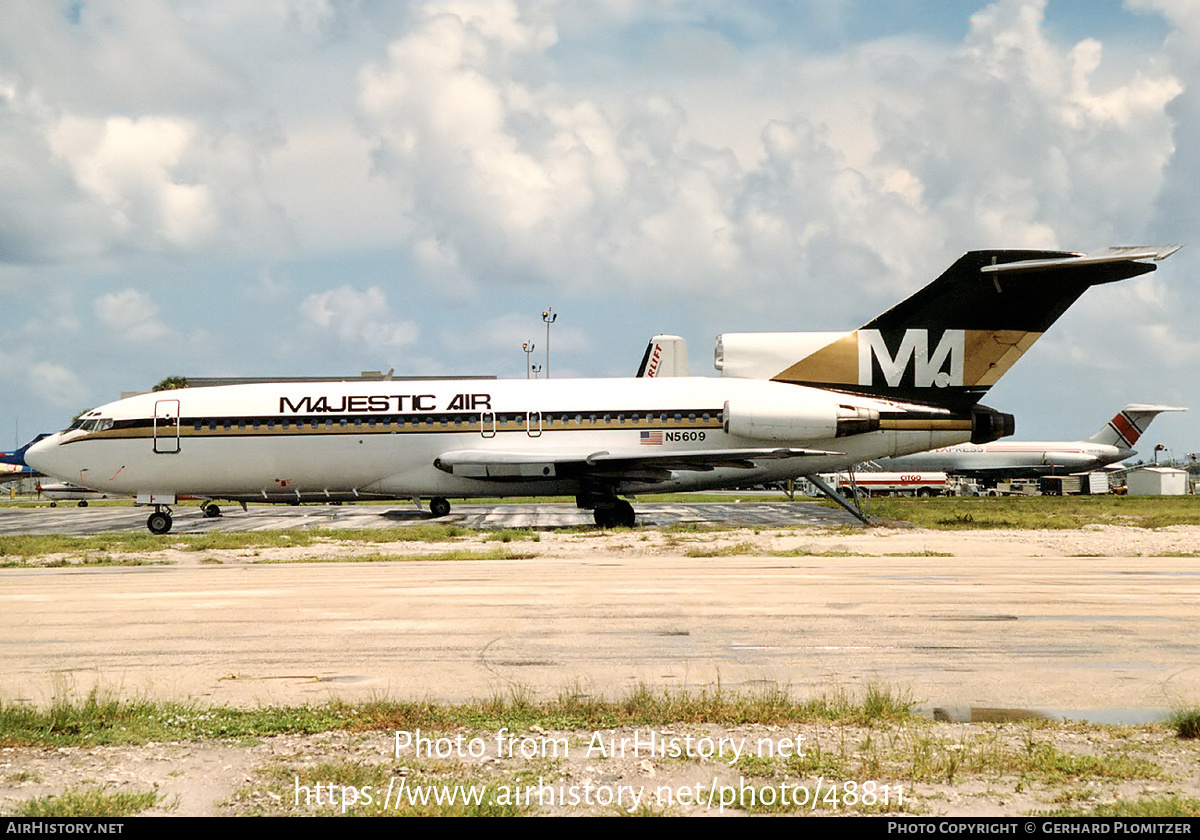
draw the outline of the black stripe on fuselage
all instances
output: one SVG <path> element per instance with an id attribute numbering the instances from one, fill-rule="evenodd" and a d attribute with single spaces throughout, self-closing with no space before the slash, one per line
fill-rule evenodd
<path id="1" fill-rule="evenodd" d="M 388 415 L 371 414 L 228 417 L 183 417 L 178 429 L 180 437 L 302 436 L 328 434 L 415 434 L 461 432 L 475 433 L 577 431 L 704 429 L 719 430 L 722 426 L 722 409 L 627 411 L 465 412 Z M 68 441 L 175 436 L 175 422 L 150 417 L 115 421 L 111 428 Z"/>

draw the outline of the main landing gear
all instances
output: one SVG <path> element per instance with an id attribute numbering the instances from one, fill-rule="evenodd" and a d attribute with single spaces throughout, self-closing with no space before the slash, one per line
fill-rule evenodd
<path id="1" fill-rule="evenodd" d="M 606 488 L 587 488 L 576 497 L 577 507 L 592 510 L 595 523 L 599 528 L 626 527 L 634 527 L 636 523 L 635 511 L 628 501 L 618 498 L 613 490 Z"/>
<path id="2" fill-rule="evenodd" d="M 594 520 L 597 526 L 602 528 L 623 527 L 631 528 L 635 526 L 636 520 L 635 512 L 632 506 L 627 500 L 615 499 L 613 501 L 599 504 L 593 510 Z"/>
<path id="3" fill-rule="evenodd" d="M 430 510 L 434 517 L 442 517 L 450 514 L 451 506 L 448 500 L 442 497 L 435 497 L 430 500 Z"/>
<path id="4" fill-rule="evenodd" d="M 156 534 L 166 534 L 171 530 L 173 522 L 170 509 L 165 506 L 160 505 L 156 505 L 154 513 L 150 514 L 147 520 L 147 526 L 150 532 Z"/>

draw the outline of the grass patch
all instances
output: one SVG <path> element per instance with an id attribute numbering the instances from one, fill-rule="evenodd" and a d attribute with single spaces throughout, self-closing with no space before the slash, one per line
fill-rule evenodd
<path id="1" fill-rule="evenodd" d="M 841 549 L 816 550 L 809 547 L 797 547 L 797 548 L 781 550 L 773 550 L 769 552 L 769 556 L 778 557 L 804 557 L 808 556 L 819 557 L 840 557 L 863 556 L 873 556 L 860 552 L 856 553 Z"/>
<path id="2" fill-rule="evenodd" d="M 1200 800 L 1193 798 L 1184 798 L 1172 796 L 1134 800 L 1121 800 L 1086 808 L 1072 808 L 1039 813 L 1043 816 L 1129 818 L 1159 818 L 1200 817 Z"/>
<path id="3" fill-rule="evenodd" d="M 1143 778 L 1155 778 L 1161 775 L 1161 770 L 1153 762 L 1123 753 L 1109 756 L 1081 755 L 1063 752 L 1050 743 L 1030 740 L 1024 754 L 1018 754 L 1010 765 L 1011 770 L 1026 776 L 1031 776 L 1044 783 L 1053 784 L 1071 780 L 1121 780 Z"/>
<path id="4" fill-rule="evenodd" d="M 10 535 L 0 542 L 0 563 L 6 558 L 25 558 L 59 554 L 91 556 L 105 552 L 129 554 L 151 554 L 168 548 L 183 551 L 195 552 L 260 548 L 281 548 L 332 543 L 450 542 L 478 532 L 461 526 L 436 523 L 422 523 L 403 527 L 346 530 L 318 529 L 248 532 L 230 532 L 216 531 L 192 535 L 155 535 L 141 532 L 111 533 L 83 536 L 49 535 Z"/>
<path id="5" fill-rule="evenodd" d="M 514 815 L 541 810 L 536 800 L 514 798 L 514 791 L 562 783 L 579 784 L 580 761 L 605 763 L 609 757 L 580 759 L 597 732 L 619 738 L 653 726 L 674 737 L 731 734 L 748 739 L 735 764 L 717 768 L 746 778 L 747 800 L 727 806 L 750 814 L 790 810 L 769 794 L 785 783 L 793 791 L 818 779 L 855 781 L 859 795 L 867 792 L 861 780 L 871 780 L 873 795 L 816 804 L 821 813 L 923 813 L 940 795 L 929 787 L 973 783 L 963 791 L 1027 789 L 1065 816 L 1199 816 L 1197 800 L 1167 797 L 1107 805 L 1135 780 L 1165 780 L 1157 761 L 1170 737 L 1163 726 L 1147 730 L 1051 723 L 953 726 L 914 716 L 908 693 L 877 684 L 852 693 L 840 689 L 802 701 L 775 687 L 749 692 L 664 690 L 640 686 L 613 700 L 595 697 L 576 689 L 543 701 L 520 689 L 468 703 L 392 702 L 250 709 L 203 708 L 185 705 L 104 701 L 94 692 L 82 704 L 59 702 L 43 713 L 20 705 L 0 708 L 0 744 L 51 747 L 222 739 L 251 743 L 276 734 L 351 733 L 338 739 L 317 738 L 312 745 L 328 744 L 328 757 L 318 758 L 309 748 L 261 768 L 265 782 L 247 785 L 230 804 L 241 815 Z M 562 744 L 550 754 L 520 757 L 489 749 L 485 758 L 357 748 L 401 732 L 454 739 L 479 734 L 489 746 L 500 729 Z M 98 788 L 30 801 L 24 815 L 109 815 L 108 808 L 144 809 L 163 806 L 152 794 L 129 802 Z M 700 760 L 687 756 L 655 761 L 667 774 L 682 769 L 672 765 Z M 614 764 L 610 772 L 630 778 L 638 770 Z M 357 796 L 369 788 L 371 800 Z"/>
<path id="6" fill-rule="evenodd" d="M 524 815 L 530 810 L 527 802 L 519 803 L 511 792 L 530 783 L 518 776 L 506 775 L 493 776 L 470 773 L 458 763 L 434 763 L 428 767 L 403 767 L 400 774 L 393 765 L 372 765 L 349 761 L 336 761 L 301 767 L 277 765 L 267 769 L 264 774 L 269 782 L 288 792 L 282 808 L 274 803 L 250 813 L 296 815 L 397 816 L 428 817 L 507 817 Z M 238 794 L 242 800 L 254 796 L 255 787 Z M 321 785 L 325 795 L 316 796 L 317 785 Z"/>
<path id="7" fill-rule="evenodd" d="M 503 529 L 488 533 L 482 538 L 486 541 L 497 541 L 506 543 L 516 541 L 528 541 L 539 542 L 541 538 L 541 534 L 530 529 Z"/>
<path id="8" fill-rule="evenodd" d="M 1182 739 L 1195 739 L 1200 738 L 1200 708 L 1177 709 L 1167 720 L 1167 724 L 1176 731 L 1177 736 Z"/>
<path id="9" fill-rule="evenodd" d="M 685 556 L 697 558 L 708 558 L 729 556 L 752 555 L 762 553 L 750 542 L 741 542 L 737 544 L 711 548 L 697 547 L 688 548 L 685 552 Z"/>
<path id="10" fill-rule="evenodd" d="M 536 701 L 519 691 L 471 703 L 445 704 L 426 702 L 378 701 L 355 705 L 335 701 L 324 705 L 249 709 L 199 706 L 173 702 L 125 701 L 104 698 L 95 689 L 81 703 L 60 699 L 44 710 L 27 704 L 0 704 L 0 746 L 84 746 L 214 738 L 264 737 L 281 734 L 312 734 L 329 730 L 363 731 L 453 728 L 515 729 L 533 726 L 589 729 L 669 723 L 756 724 L 780 725 L 806 721 L 840 721 L 861 726 L 910 718 L 915 703 L 904 693 L 881 687 L 867 687 L 860 698 L 841 690 L 802 701 L 777 688 L 750 692 L 659 690 L 640 686 L 619 699 L 604 699 L 570 691 L 550 700 Z"/>
<path id="11" fill-rule="evenodd" d="M 30 799 L 20 804 L 13 812 L 13 816 L 24 817 L 124 817 L 133 816 L 156 806 L 159 801 L 159 794 L 153 791 L 132 793 L 126 792 L 108 792 L 99 786 L 65 791 L 61 794 Z"/>
<path id="12" fill-rule="evenodd" d="M 157 561 L 134 556 L 126 557 L 116 557 L 106 554 L 86 554 L 82 556 L 70 557 L 59 557 L 45 563 L 30 563 L 27 559 L 22 558 L 0 561 L 0 568 L 57 568 L 80 567 L 131 567 L 157 565 L 167 565 L 167 561 Z"/>
<path id="13" fill-rule="evenodd" d="M 995 497 L 879 498 L 870 500 L 870 515 L 890 519 L 907 521 L 919 526 L 943 530 L 961 530 L 1007 528 L 1020 529 L 1072 529 L 1091 524 L 1120 525 L 1147 528 L 1200 524 L 1200 498 L 1192 496 L 1106 496 L 1029 496 Z"/>
<path id="14" fill-rule="evenodd" d="M 678 522 L 658 529 L 662 534 L 669 535 L 706 534 L 740 530 L 742 526 L 714 523 L 684 522 Z"/>

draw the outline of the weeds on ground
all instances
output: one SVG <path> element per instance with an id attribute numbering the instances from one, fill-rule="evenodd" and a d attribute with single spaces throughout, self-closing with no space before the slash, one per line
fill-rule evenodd
<path id="1" fill-rule="evenodd" d="M 1177 736 L 1182 739 L 1195 739 L 1200 738 L 1200 708 L 1179 708 L 1168 717 L 1167 724 L 1176 731 Z"/>
<path id="2" fill-rule="evenodd" d="M 156 791 L 134 792 L 109 792 L 99 786 L 79 789 L 71 789 L 60 794 L 31 799 L 19 804 L 12 816 L 25 817 L 122 817 L 134 816 L 158 805 L 160 798 Z"/>
<path id="3" fill-rule="evenodd" d="M 909 718 L 915 704 L 905 693 L 879 686 L 867 687 L 860 698 L 841 690 L 807 700 L 795 700 L 785 690 L 773 688 L 748 693 L 655 689 L 642 685 L 617 700 L 598 698 L 579 691 L 566 692 L 551 700 L 535 700 L 529 693 L 517 690 L 471 703 L 448 704 L 431 702 L 378 700 L 355 705 L 338 701 L 312 706 L 254 708 L 204 707 L 187 703 L 108 699 L 95 689 L 80 703 L 60 696 L 45 710 L 26 704 L 0 704 L 0 746 L 32 745 L 59 746 L 143 743 L 153 741 L 259 737 L 291 733 L 301 734 L 337 730 L 362 731 L 429 729 L 461 726 L 492 729 L 537 726 L 566 729 L 588 729 L 673 723 L 752 724 L 788 724 L 806 721 L 839 721 L 866 726 Z"/>

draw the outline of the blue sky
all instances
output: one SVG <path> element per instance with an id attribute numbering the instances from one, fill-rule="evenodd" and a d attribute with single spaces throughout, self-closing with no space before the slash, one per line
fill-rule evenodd
<path id="1" fill-rule="evenodd" d="M 965 250 L 995 247 L 1091 250 L 1115 244 L 1185 244 L 1155 274 L 1089 292 L 991 393 L 987 403 L 1017 415 L 1019 438 L 1070 438 L 1090 434 L 1128 401 L 1192 406 L 1193 412 L 1159 418 L 1142 449 L 1164 442 L 1177 455 L 1200 450 L 1196 274 L 1200 263 L 1200 10 L 1194 0 L 934 2 L 441 2 L 13 0 L 0 27 L 0 446 L 65 425 L 76 412 L 173 375 L 347 375 L 374 368 L 412 374 L 524 375 L 524 340 L 544 348 L 543 308 L 560 314 L 551 336 L 554 375 L 631 375 L 651 333 L 674 332 L 688 339 L 693 373 L 712 374 L 712 340 L 720 331 L 853 329 L 932 278 Z"/>

